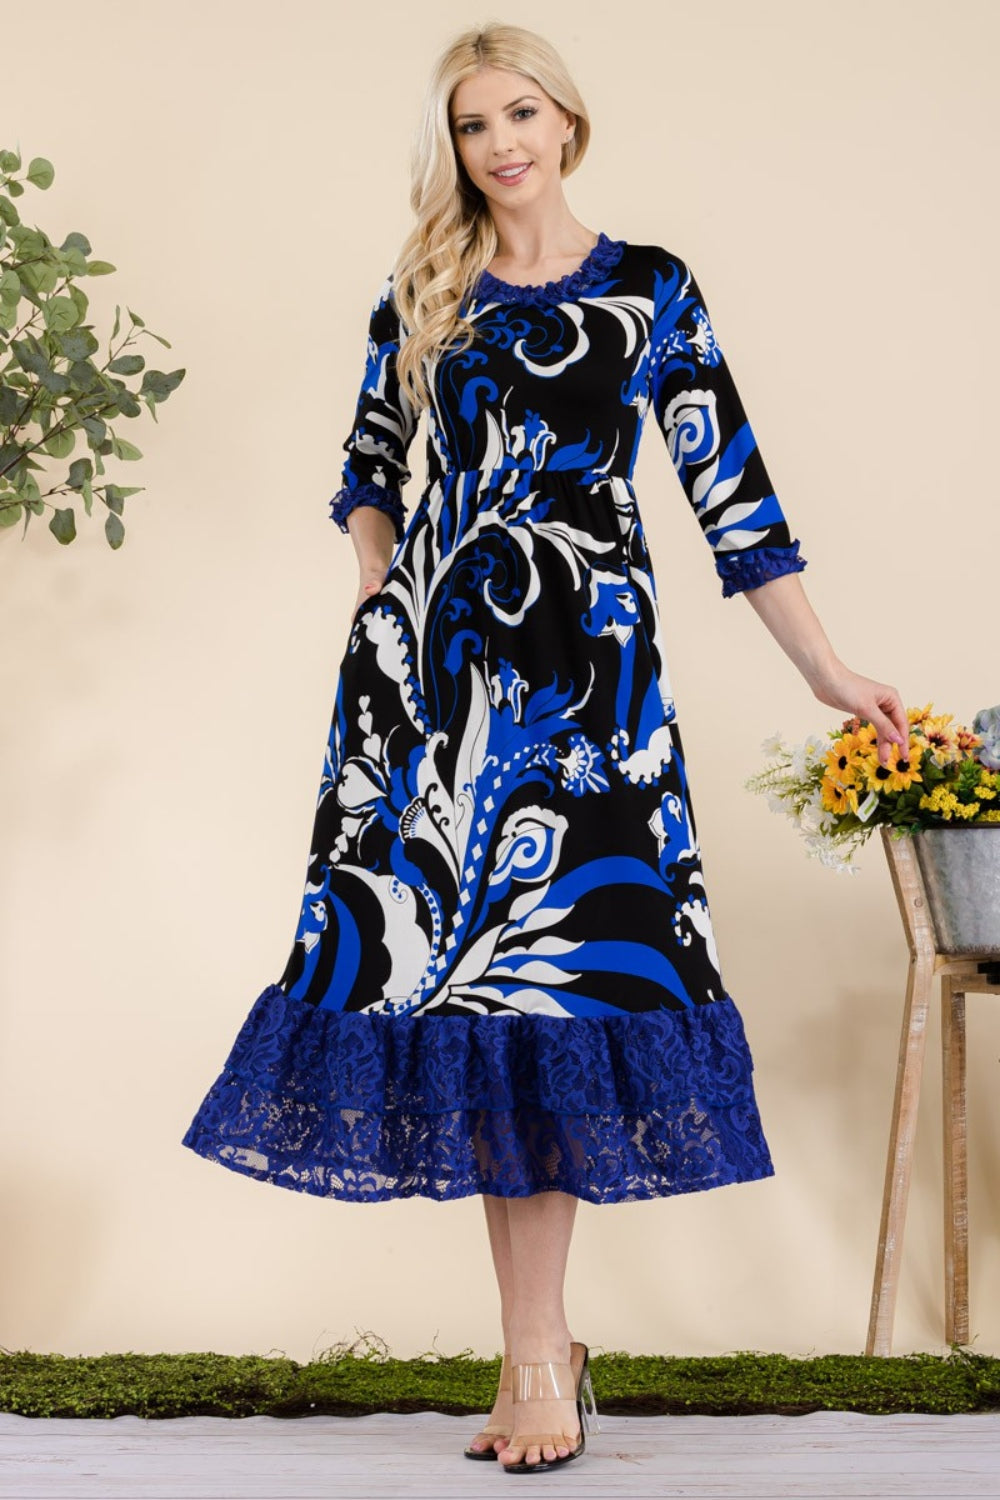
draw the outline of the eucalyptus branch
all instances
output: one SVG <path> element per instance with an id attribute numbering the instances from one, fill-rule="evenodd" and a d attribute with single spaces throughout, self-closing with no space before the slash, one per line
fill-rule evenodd
<path id="1" fill-rule="evenodd" d="M 86 319 L 89 301 L 79 282 L 84 277 L 114 273 L 115 265 L 91 258 L 91 247 L 85 235 L 73 230 L 58 247 L 41 230 L 23 225 L 13 200 L 25 191 L 13 176 L 22 166 L 18 152 L 0 150 L 0 351 L 10 355 L 0 375 L 0 530 L 8 529 L 24 516 L 23 539 L 32 516 L 54 511 L 48 527 L 60 543 L 70 543 L 76 536 L 75 509 L 54 505 L 47 497 L 80 496 L 88 516 L 96 493 L 108 510 L 104 528 L 109 545 L 119 548 L 124 538 L 122 514 L 125 499 L 143 487 L 93 482 L 105 473 L 105 455 L 132 462 L 142 459 L 141 449 L 113 432 L 114 416 L 137 417 L 143 402 L 156 420 L 155 406 L 169 398 L 184 377 L 184 369 L 165 372 L 148 367 L 141 353 L 124 353 L 137 343 L 137 333 L 144 333 L 169 349 L 169 341 L 146 327 L 144 320 L 126 306 L 130 325 L 124 330 L 118 305 L 102 364 L 92 362 L 101 345 Z M 51 185 L 55 171 L 45 158 L 31 160 L 24 179 L 43 191 Z M 63 459 L 69 460 L 68 473 L 42 492 L 35 475 Z M 85 434 L 90 456 L 71 457 L 77 430 Z M 137 387 L 128 384 L 131 376 L 142 376 Z M 27 435 L 37 423 L 40 435 Z"/>

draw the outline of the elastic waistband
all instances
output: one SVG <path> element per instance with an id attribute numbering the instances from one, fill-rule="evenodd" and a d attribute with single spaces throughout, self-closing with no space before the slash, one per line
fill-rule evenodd
<path id="1" fill-rule="evenodd" d="M 624 486 L 632 492 L 632 482 L 630 474 L 600 471 L 589 468 L 570 468 L 528 464 L 524 465 L 512 464 L 496 467 L 463 470 L 449 469 L 435 479 L 428 481 L 428 489 L 439 483 L 442 487 L 460 485 L 464 488 L 499 487 L 513 489 L 536 482 L 565 482 L 587 488 L 595 488 L 601 485 Z"/>

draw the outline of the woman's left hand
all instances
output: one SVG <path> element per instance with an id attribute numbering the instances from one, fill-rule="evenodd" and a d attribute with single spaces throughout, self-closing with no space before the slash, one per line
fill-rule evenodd
<path id="1" fill-rule="evenodd" d="M 909 724 L 906 710 L 899 693 L 895 687 L 858 674 L 843 666 L 839 666 L 812 686 L 814 694 L 820 702 L 868 720 L 875 728 L 878 738 L 878 756 L 883 765 L 889 759 L 893 743 L 900 745 L 900 758 L 905 759 L 909 744 Z"/>

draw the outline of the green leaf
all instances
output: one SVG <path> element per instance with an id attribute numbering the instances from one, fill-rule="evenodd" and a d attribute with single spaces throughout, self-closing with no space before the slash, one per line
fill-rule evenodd
<path id="1" fill-rule="evenodd" d="M 67 293 L 73 300 L 76 304 L 79 311 L 79 317 L 78 322 L 82 323 L 86 316 L 89 306 L 89 300 L 86 295 L 77 285 L 73 284 L 67 288 Z"/>
<path id="2" fill-rule="evenodd" d="M 127 310 L 132 321 L 136 326 L 145 327 L 144 320 L 134 313 L 132 309 L 127 307 Z"/>
<path id="3" fill-rule="evenodd" d="M 22 510 L 21 504 L 17 502 L 11 503 L 0 499 L 0 529 L 15 525 L 21 516 Z"/>
<path id="4" fill-rule="evenodd" d="M 74 250 L 81 252 L 85 256 L 91 254 L 91 244 L 86 235 L 78 231 L 71 231 L 64 239 L 60 248 L 65 251 Z"/>
<path id="5" fill-rule="evenodd" d="M 70 297 L 57 295 L 49 299 L 43 306 L 43 317 L 47 327 L 54 332 L 63 333 L 74 327 L 79 320 L 79 312 L 75 303 Z"/>
<path id="6" fill-rule="evenodd" d="M 40 491 L 34 476 L 27 468 L 19 469 L 15 477 L 14 487 L 20 499 L 27 501 L 32 501 L 40 498 Z M 36 469 L 39 465 L 31 465 Z"/>
<path id="7" fill-rule="evenodd" d="M 24 464 L 25 448 L 20 443 L 10 442 L 0 442 L 0 470 L 4 471 L 6 481 L 10 483 L 14 472 Z"/>
<path id="8" fill-rule="evenodd" d="M 19 152 L 8 149 L 0 150 L 0 171 L 7 173 L 19 171 L 21 164 L 21 158 Z"/>
<path id="9" fill-rule="evenodd" d="M 117 268 L 114 264 L 101 260 L 93 260 L 88 263 L 87 268 L 87 274 L 93 276 L 112 274 Z"/>
<path id="10" fill-rule="evenodd" d="M 98 388 L 103 388 L 100 372 L 89 359 L 77 359 L 71 364 L 67 373 L 75 385 L 78 392 L 85 393 Z"/>
<path id="11" fill-rule="evenodd" d="M 67 279 L 87 275 L 87 261 L 82 252 L 74 249 L 53 252 L 59 265 L 62 276 Z"/>
<path id="12" fill-rule="evenodd" d="M 110 546 L 115 549 L 119 548 L 124 540 L 124 525 L 118 516 L 110 511 L 105 522 L 105 533 Z"/>
<path id="13" fill-rule="evenodd" d="M 112 434 L 112 450 L 115 456 L 123 460 L 132 461 L 139 459 L 143 456 L 140 449 L 126 440 L 120 438 Z"/>
<path id="14" fill-rule="evenodd" d="M 72 389 L 72 381 L 64 374 L 50 370 L 47 374 L 40 374 L 39 379 L 44 389 L 55 395 L 64 395 Z"/>
<path id="15" fill-rule="evenodd" d="M 49 522 L 49 528 L 61 544 L 68 544 L 75 538 L 76 534 L 75 518 L 74 511 L 70 508 L 61 509 L 57 508 Z"/>
<path id="16" fill-rule="evenodd" d="M 65 358 L 75 361 L 86 360 L 99 349 L 99 343 L 89 327 L 75 327 L 72 331 L 57 335 L 55 342 Z"/>
<path id="17" fill-rule="evenodd" d="M 12 305 L 17 303 L 21 296 L 21 281 L 14 269 L 9 268 L 0 273 L 0 301 Z"/>
<path id="18" fill-rule="evenodd" d="M 8 201 L 8 199 L 0 196 L 0 218 L 2 218 L 7 226 L 12 227 L 16 226 L 20 224 L 20 217 L 14 205 Z"/>
<path id="19" fill-rule="evenodd" d="M 14 340 L 11 344 L 11 349 L 15 358 L 22 369 L 32 374 L 39 375 L 50 372 L 51 368 L 47 359 L 35 343 L 22 340 Z"/>
<path id="20" fill-rule="evenodd" d="M 143 356 L 137 355 L 122 355 L 110 362 L 108 368 L 112 373 L 129 375 L 135 374 L 144 369 L 145 365 L 145 360 Z"/>
<path id="21" fill-rule="evenodd" d="M 78 490 L 83 486 L 85 480 L 90 478 L 93 473 L 93 465 L 89 457 L 82 457 L 73 461 L 69 469 L 68 484 L 71 489 Z"/>
<path id="22" fill-rule="evenodd" d="M 29 164 L 25 178 L 41 190 L 47 189 L 51 184 L 54 178 L 54 167 L 47 159 L 40 157 L 34 157 Z"/>
<path id="23" fill-rule="evenodd" d="M 83 482 L 82 489 L 85 511 L 88 516 L 92 515 L 93 491 L 89 476 Z"/>
<path id="24" fill-rule="evenodd" d="M 151 393 L 158 400 L 164 400 L 179 385 L 185 374 L 185 370 L 181 369 L 168 374 L 157 370 L 147 370 L 144 376 L 141 388 L 141 394 Z"/>
<path id="25" fill-rule="evenodd" d="M 54 431 L 42 444 L 43 451 L 55 458 L 64 458 L 74 450 L 76 439 L 75 430 Z"/>

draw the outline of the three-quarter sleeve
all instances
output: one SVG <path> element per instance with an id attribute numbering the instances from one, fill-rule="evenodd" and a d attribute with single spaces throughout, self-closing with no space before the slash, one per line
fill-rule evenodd
<path id="1" fill-rule="evenodd" d="M 773 488 L 727 361 L 720 347 L 698 284 L 686 263 L 661 251 L 655 274 L 654 316 L 651 350 L 651 404 L 679 479 L 712 551 L 724 598 L 757 586 L 785 573 L 802 570 L 806 565 Z"/>
<path id="2" fill-rule="evenodd" d="M 331 517 L 346 534 L 346 517 L 356 505 L 373 504 L 387 512 L 394 521 L 397 542 L 404 533 L 405 510 L 401 490 L 411 473 L 405 460 L 417 425 L 417 415 L 396 374 L 396 358 L 405 332 L 398 317 L 390 272 L 381 285 L 370 313 L 366 361 L 352 429 L 343 444 L 348 456 L 343 465 L 341 485 L 330 501 Z"/>

